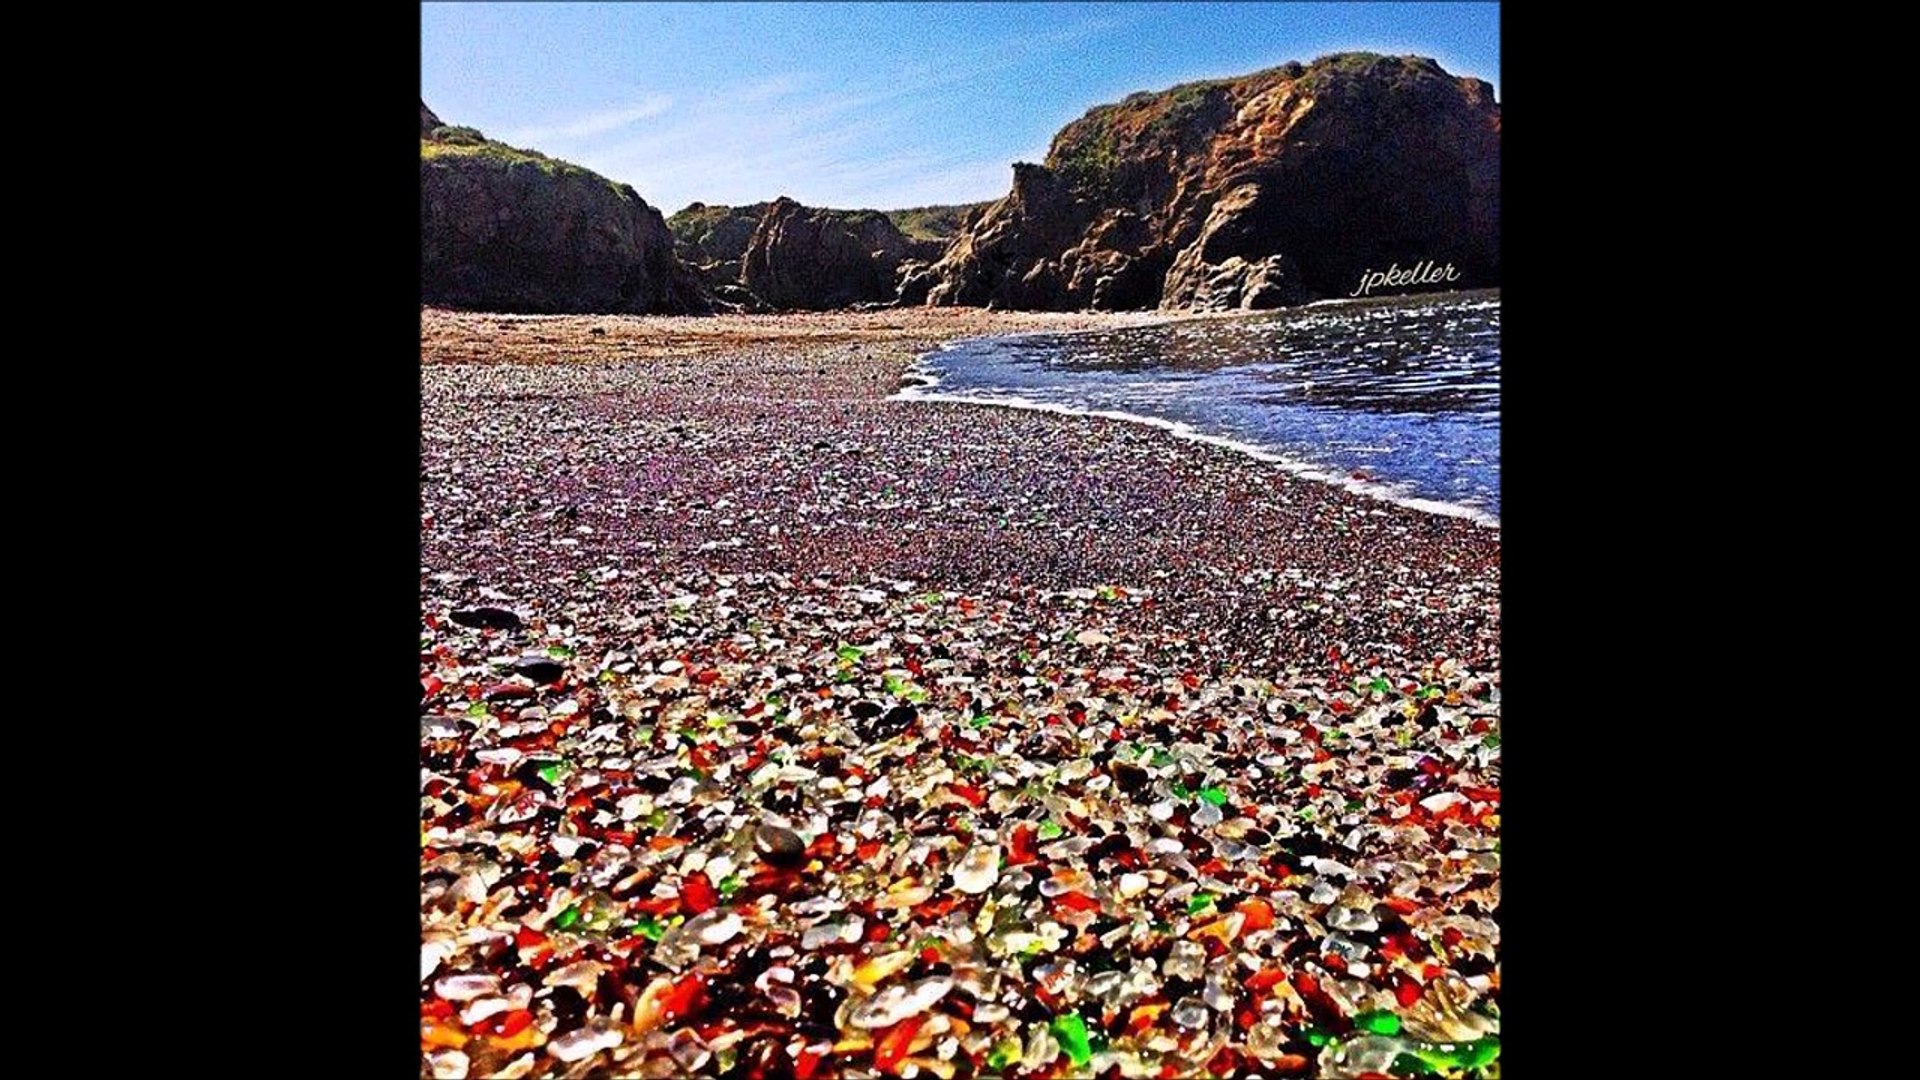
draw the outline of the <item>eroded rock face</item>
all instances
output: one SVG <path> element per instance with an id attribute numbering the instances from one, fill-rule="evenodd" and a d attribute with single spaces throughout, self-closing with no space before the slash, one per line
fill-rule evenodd
<path id="1" fill-rule="evenodd" d="M 1457 269 L 1451 288 L 1499 284 L 1500 112 L 1489 83 L 1450 75 L 1428 58 L 1341 54 L 1228 80 L 1191 84 L 1096 108 L 1057 134 L 1044 166 L 1016 165 L 1012 192 L 969 221 L 929 273 L 925 302 L 1047 309 L 1227 309 L 1277 306 L 1352 293 L 1364 272 L 1431 261 Z"/>
<path id="2" fill-rule="evenodd" d="M 1198 236 L 1174 260 L 1162 284 L 1161 307 L 1205 311 L 1262 309 L 1304 303 L 1312 296 L 1302 283 L 1299 265 L 1284 252 L 1259 257 L 1263 237 L 1249 224 L 1256 219 L 1254 211 L 1264 194 L 1259 184 L 1244 184 L 1216 202 Z"/>
<path id="3" fill-rule="evenodd" d="M 939 279 L 932 269 L 932 264 L 923 260 L 911 259 L 902 262 L 898 269 L 898 282 L 895 303 L 901 306 L 925 306 L 929 291 L 937 284 Z"/>
<path id="4" fill-rule="evenodd" d="M 1072 189 L 1058 174 L 1043 167 L 1020 162 L 1014 166 L 1013 191 L 962 229 L 932 271 L 939 281 L 928 290 L 928 304 L 1036 308 L 1059 307 L 1067 295 L 1060 272 L 1065 252 L 1086 233 L 1099 210 L 1088 197 Z"/>
<path id="5" fill-rule="evenodd" d="M 808 208 L 783 196 L 766 207 L 742 257 L 741 283 L 768 306 L 777 309 L 827 310 L 865 303 L 887 303 L 896 299 L 902 263 L 938 254 L 938 243 L 910 240 L 882 213 L 867 211 L 848 211 Z"/>
<path id="6" fill-rule="evenodd" d="M 434 130 L 444 125 L 442 121 L 421 101 L 421 133 L 423 137 L 430 136 Z"/>
<path id="7" fill-rule="evenodd" d="M 894 303 L 903 277 L 911 270 L 921 271 L 945 249 L 943 241 L 906 237 L 888 214 L 808 207 L 786 198 L 774 202 L 735 206 L 692 204 L 668 219 L 680 258 L 699 275 L 720 306 L 741 311 L 766 311 L 784 308 L 822 309 Z M 936 207 L 902 212 L 911 215 L 959 208 Z M 758 254 L 750 276 L 748 266 L 750 248 Z M 911 302 L 918 304 L 926 298 L 924 285 Z"/>
<path id="8" fill-rule="evenodd" d="M 677 260 L 663 217 L 628 185 L 617 184 L 586 169 L 485 140 L 437 142 L 423 135 L 421 170 L 421 286 L 423 303 L 480 310 L 553 313 L 684 313 L 708 310 L 708 301 L 696 278 Z M 423 104 L 423 127 L 434 118 Z"/>
<path id="9" fill-rule="evenodd" d="M 667 224 L 675 239 L 676 251 L 682 261 L 702 276 L 715 291 L 740 288 L 741 273 L 746 249 L 769 203 L 762 202 L 739 206 L 692 204 L 667 219 Z"/>

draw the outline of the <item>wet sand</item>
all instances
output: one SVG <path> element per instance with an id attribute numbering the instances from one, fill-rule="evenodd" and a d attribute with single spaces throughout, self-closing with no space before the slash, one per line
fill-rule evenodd
<path id="1" fill-rule="evenodd" d="M 1125 1074 L 1359 1075 L 1403 1056 L 1497 1054 L 1499 533 L 1476 524 L 1379 503 L 1219 448 L 1122 421 L 890 399 L 916 354 L 955 336 L 1124 325 L 1154 318 L 927 310 L 699 319 L 422 314 L 423 1073 L 828 1075 Z"/>

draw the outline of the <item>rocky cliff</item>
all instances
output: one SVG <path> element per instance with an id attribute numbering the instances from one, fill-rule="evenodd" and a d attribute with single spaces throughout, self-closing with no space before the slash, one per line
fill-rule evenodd
<path id="1" fill-rule="evenodd" d="M 702 285 L 723 308 L 753 312 L 767 310 L 767 305 L 745 288 L 740 279 L 745 252 L 762 215 L 770 204 L 765 202 L 739 206 L 711 205 L 695 202 L 665 220 L 674 237 L 676 254 L 685 265 L 701 279 Z"/>
<path id="2" fill-rule="evenodd" d="M 902 300 L 1039 309 L 1225 309 L 1270 307 L 1353 293 L 1364 272 L 1430 261 L 1456 269 L 1455 289 L 1499 284 L 1500 111 L 1489 83 L 1450 75 L 1431 59 L 1345 53 L 1236 78 L 1189 84 L 1095 108 L 1056 134 L 1044 165 L 1017 164 L 1011 193 L 969 219 L 937 264 L 906 276 Z"/>
<path id="3" fill-rule="evenodd" d="M 772 202 L 733 207 L 693 204 L 667 219 L 681 259 L 704 276 L 707 287 L 721 300 L 748 310 L 789 309 L 817 310 L 894 301 L 903 269 L 923 266 L 940 255 L 946 245 L 939 239 L 905 236 L 889 214 L 874 211 L 810 208 L 784 196 Z M 925 216 L 912 219 L 925 228 L 938 227 L 936 222 Z"/>
<path id="4" fill-rule="evenodd" d="M 696 277 L 675 258 L 673 240 L 659 211 L 648 205 L 632 188 L 573 165 L 485 139 L 472 129 L 444 128 L 423 102 L 421 156 L 421 286 L 423 303 L 494 311 L 676 313 L 704 311 L 710 305 Z"/>
<path id="5" fill-rule="evenodd" d="M 667 218 L 666 223 L 674 236 L 676 249 L 683 261 L 705 273 L 715 275 L 721 280 L 738 281 L 741 262 L 755 230 L 769 203 L 763 202 L 740 206 L 710 205 L 696 202 Z"/>
<path id="6" fill-rule="evenodd" d="M 882 213 L 871 211 L 843 211 L 809 208 L 782 196 L 766 208 L 743 255 L 741 283 L 771 307 L 822 310 L 864 303 L 887 303 L 895 299 L 901 265 L 911 259 L 938 255 L 939 244 L 910 240 Z"/>

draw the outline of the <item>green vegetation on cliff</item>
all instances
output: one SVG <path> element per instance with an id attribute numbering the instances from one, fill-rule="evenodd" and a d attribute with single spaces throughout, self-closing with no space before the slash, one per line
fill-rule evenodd
<path id="1" fill-rule="evenodd" d="M 421 160 L 427 162 L 470 159 L 495 162 L 505 165 L 524 163 L 534 165 L 552 176 L 599 176 L 585 168 L 538 153 L 490 141 L 476 143 L 444 142 L 421 139 Z"/>
<path id="2" fill-rule="evenodd" d="M 696 202 L 666 218 L 666 224 L 680 243 L 693 244 L 731 218 L 743 219 L 748 234 L 765 208 L 765 202 L 738 207 L 723 205 L 709 205 Z"/>
<path id="3" fill-rule="evenodd" d="M 548 156 L 537 151 L 522 149 L 488 139 L 478 129 L 462 126 L 442 126 L 420 139 L 422 163 L 482 162 L 507 167 L 519 164 L 530 165 L 553 177 L 591 179 L 605 184 L 619 193 L 631 194 L 631 188 L 578 165 Z"/>
<path id="4" fill-rule="evenodd" d="M 1045 164 L 1081 193 L 1106 193 L 1119 176 L 1121 162 L 1143 158 L 1142 147 L 1151 144 L 1177 144 L 1185 148 L 1199 147 L 1214 129 L 1232 117 L 1231 100 L 1250 97 L 1247 87 L 1265 88 L 1292 82 L 1295 94 L 1320 95 L 1350 84 L 1369 82 L 1399 91 L 1427 80 L 1452 81 L 1434 61 L 1417 57 L 1392 57 L 1364 51 L 1326 55 L 1306 64 L 1291 62 L 1244 76 L 1194 81 L 1158 91 L 1138 91 L 1115 103 L 1096 106 L 1061 130 L 1051 145 Z"/>
<path id="5" fill-rule="evenodd" d="M 911 239 L 945 242 L 957 233 L 968 214 L 991 204 L 992 200 L 975 203 L 950 205 L 939 205 L 888 211 L 886 215 L 901 232 Z"/>

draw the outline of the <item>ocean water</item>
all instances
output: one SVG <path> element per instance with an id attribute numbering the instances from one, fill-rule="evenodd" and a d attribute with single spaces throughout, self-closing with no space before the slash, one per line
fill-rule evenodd
<path id="1" fill-rule="evenodd" d="M 1308 476 L 1336 482 L 1377 497 L 1497 525 L 1500 512 L 1500 297 L 1497 289 L 1329 302 L 1283 311 L 1090 333 L 1016 335 L 954 342 L 923 357 L 901 399 L 958 401 L 1117 417 L 1166 427 L 1183 436 L 1225 445 Z"/>

